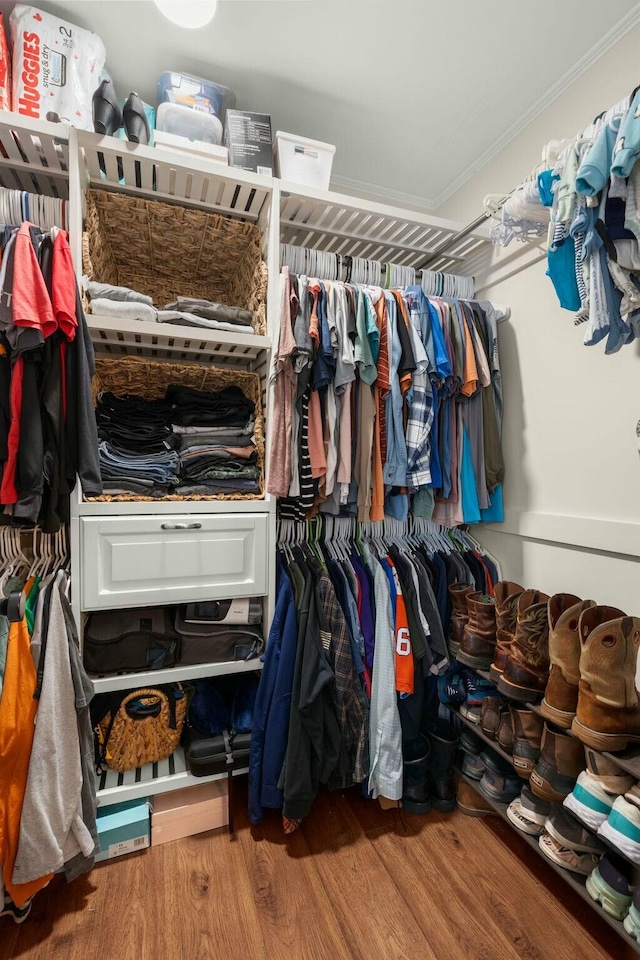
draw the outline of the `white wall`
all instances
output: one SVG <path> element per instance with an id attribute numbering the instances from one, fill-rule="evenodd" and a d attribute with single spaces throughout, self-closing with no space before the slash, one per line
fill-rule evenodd
<path id="1" fill-rule="evenodd" d="M 618 355 L 604 356 L 603 345 L 587 348 L 582 343 L 584 328 L 573 326 L 573 313 L 560 309 L 543 261 L 481 291 L 482 297 L 512 306 L 512 317 L 498 327 L 505 394 L 504 446 L 506 465 L 505 497 L 506 523 L 474 531 L 503 563 L 503 575 L 549 592 L 567 591 L 619 606 L 627 612 L 640 616 L 640 460 L 635 431 L 640 415 L 640 344 L 623 347 Z M 480 213 L 484 194 L 507 192 L 539 162 L 542 146 L 552 137 L 570 136 L 640 83 L 640 27 L 628 34 L 437 212 L 467 222 Z"/>

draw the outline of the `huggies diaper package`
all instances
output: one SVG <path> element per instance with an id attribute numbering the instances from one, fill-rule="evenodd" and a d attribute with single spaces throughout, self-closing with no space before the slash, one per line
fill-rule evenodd
<path id="1" fill-rule="evenodd" d="M 105 47 L 97 35 L 31 6 L 16 4 L 10 18 L 13 61 L 12 110 L 28 117 L 63 122 L 82 129 L 92 130 L 92 96 L 99 83 L 106 57 Z"/>

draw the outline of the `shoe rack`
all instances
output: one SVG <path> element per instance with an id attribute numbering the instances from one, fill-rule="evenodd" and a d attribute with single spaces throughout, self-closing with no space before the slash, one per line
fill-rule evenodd
<path id="1" fill-rule="evenodd" d="M 537 836 L 531 836 L 517 829 L 507 816 L 508 803 L 497 802 L 489 797 L 483 792 L 481 796 L 513 831 L 525 841 L 532 850 L 565 881 L 568 886 L 629 945 L 640 955 L 640 944 L 626 932 L 622 922 L 610 916 L 588 894 L 585 884 L 587 878 L 570 872 L 552 861 L 541 852 Z M 463 715 L 453 705 L 446 705 L 452 716 L 481 740 L 495 753 L 514 767 L 513 757 L 501 748 L 498 743 L 486 735 L 479 723 L 474 723 Z M 640 747 L 621 754 L 604 753 L 604 756 L 613 761 L 623 770 L 640 781 Z M 638 865 L 604 837 L 598 834 L 598 838 L 620 857 L 628 861 L 636 870 Z M 538 705 L 529 703 L 525 706 L 545 721 L 552 729 L 556 729 L 542 713 Z M 478 792 L 478 782 L 460 771 L 459 775 L 460 779 Z M 491 680 L 488 671 L 476 670 L 476 674 L 486 680 Z M 569 734 L 576 739 L 570 731 L 562 730 L 563 734 Z M 529 781 L 522 779 L 523 786 Z"/>

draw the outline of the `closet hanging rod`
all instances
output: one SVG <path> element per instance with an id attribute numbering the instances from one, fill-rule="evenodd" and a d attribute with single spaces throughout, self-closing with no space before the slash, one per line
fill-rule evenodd
<path id="1" fill-rule="evenodd" d="M 282 261 L 282 249 L 287 246 L 295 247 L 300 250 L 322 254 L 328 254 L 332 256 L 339 257 L 343 262 L 355 259 L 362 259 L 371 260 L 371 258 L 353 257 L 349 254 L 342 254 L 329 250 L 323 250 L 319 248 L 281 242 L 280 245 L 281 263 Z M 384 273 L 387 269 L 399 268 L 400 269 L 409 269 L 414 271 L 416 275 L 423 272 L 434 272 L 427 269 L 415 267 L 405 264 L 373 260 L 372 262 L 379 262 L 381 271 Z M 450 272 L 436 271 L 445 277 Z M 454 260 L 460 258 L 450 258 Z"/>

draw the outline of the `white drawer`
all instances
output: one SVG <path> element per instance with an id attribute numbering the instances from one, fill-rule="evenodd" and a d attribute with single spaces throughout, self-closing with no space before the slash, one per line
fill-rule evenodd
<path id="1" fill-rule="evenodd" d="M 187 516 L 183 514 L 146 517 L 81 518 L 82 606 L 84 610 L 197 601 L 201 600 L 267 594 L 268 533 L 268 516 L 257 514 L 215 515 L 200 514 Z"/>

